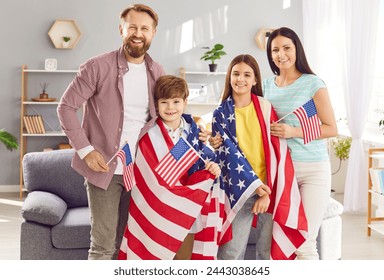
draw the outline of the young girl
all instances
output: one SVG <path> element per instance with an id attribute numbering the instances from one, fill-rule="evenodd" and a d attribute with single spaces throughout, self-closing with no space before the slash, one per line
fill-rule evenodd
<path id="1" fill-rule="evenodd" d="M 280 119 L 313 98 L 321 124 L 321 133 L 320 138 L 304 145 L 302 129 L 299 121 L 294 114 L 290 114 L 279 123 L 271 124 L 271 135 L 286 138 L 292 157 L 303 203 L 308 222 L 308 239 L 296 252 L 298 259 L 319 259 L 316 238 L 329 201 L 331 182 L 331 173 L 330 162 L 325 138 L 337 136 L 336 122 L 326 86 L 322 80 L 313 73 L 308 64 L 303 47 L 297 34 L 289 28 L 283 27 L 272 32 L 269 38 L 267 46 L 267 54 L 270 67 L 275 76 L 265 79 L 263 83 L 265 98 L 271 101 Z"/>
<path id="2" fill-rule="evenodd" d="M 129 218 L 119 258 L 124 259 L 183 259 L 216 258 L 216 251 L 207 251 L 204 247 L 204 242 L 199 240 L 198 245 L 194 249 L 195 239 L 195 234 L 202 232 L 207 226 L 207 219 L 203 217 L 202 210 L 210 206 L 211 186 L 217 186 L 215 178 L 219 177 L 220 171 L 219 165 L 212 161 L 216 155 L 203 142 L 198 140 L 199 130 L 190 115 L 183 114 L 187 102 L 188 88 L 184 79 L 168 75 L 158 78 L 155 88 L 155 99 L 156 107 L 159 117 L 154 126 L 139 141 L 134 170 L 137 188 L 132 188 L 132 200 L 129 210 Z M 156 168 L 164 157 L 168 154 L 179 140 L 197 151 L 201 158 L 180 177 L 175 185 L 169 183 L 166 176 L 159 175 Z M 171 170 L 182 166 L 178 165 Z M 215 238 L 212 235 L 210 242 Z M 205 216 L 207 211 L 203 211 Z"/>
<path id="3" fill-rule="evenodd" d="M 255 59 L 249 55 L 239 55 L 232 60 L 228 69 L 221 106 L 213 113 L 213 136 L 210 140 L 211 145 L 216 148 L 224 180 L 224 186 L 228 199 L 226 206 L 227 219 L 224 225 L 224 231 L 231 223 L 232 229 L 232 239 L 219 248 L 218 259 L 243 259 L 251 228 L 255 215 L 259 215 L 258 219 L 263 221 L 263 226 L 257 245 L 257 259 L 286 259 L 293 258 L 294 248 L 304 242 L 306 226 L 305 215 L 302 209 L 298 190 L 294 176 L 292 163 L 284 140 L 280 142 L 277 137 L 270 136 L 270 123 L 278 119 L 270 103 L 262 98 L 261 77 L 259 68 Z M 274 226 L 273 233 L 290 235 L 287 239 L 294 237 L 299 242 L 285 247 L 282 240 L 274 237 L 271 249 L 272 231 L 272 221 L 270 213 L 273 213 Z M 297 211 L 293 212 L 285 207 L 290 204 Z M 292 195 L 298 199 L 290 202 Z M 269 197 L 271 188 L 273 192 Z"/>

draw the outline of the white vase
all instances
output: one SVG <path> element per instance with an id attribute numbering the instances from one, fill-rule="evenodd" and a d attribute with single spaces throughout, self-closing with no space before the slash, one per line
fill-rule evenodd
<path id="1" fill-rule="evenodd" d="M 62 42 L 62 47 L 65 48 L 69 48 L 70 44 L 69 42 Z"/>

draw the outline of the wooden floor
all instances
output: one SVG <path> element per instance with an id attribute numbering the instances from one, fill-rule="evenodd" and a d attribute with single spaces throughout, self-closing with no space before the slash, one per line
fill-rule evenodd
<path id="1" fill-rule="evenodd" d="M 371 237 L 367 237 L 366 217 L 366 213 L 344 213 L 342 216 L 343 225 L 342 242 L 342 260 L 384 260 L 384 236 L 373 231 Z M 0 260 L 18 260 L 20 257 L 19 252 L 20 226 L 22 219 L 20 214 L 21 210 L 22 201 L 19 197 L 19 193 L 0 193 Z M 336 199 L 342 202 L 342 195 L 336 195 Z"/>

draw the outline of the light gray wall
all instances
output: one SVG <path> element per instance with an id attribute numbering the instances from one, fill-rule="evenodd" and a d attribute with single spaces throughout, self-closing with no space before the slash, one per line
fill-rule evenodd
<path id="1" fill-rule="evenodd" d="M 0 64 L 0 128 L 4 128 L 19 137 L 21 78 L 21 64 L 27 64 L 29 68 L 44 69 L 44 58 L 57 58 L 59 69 L 75 69 L 89 57 L 118 48 L 121 43 L 118 31 L 119 12 L 133 1 L 122 0 L 2 0 L 0 4 L 0 27 L 1 41 Z M 199 60 L 203 51 L 200 47 L 209 46 L 219 42 L 224 44 L 228 55 L 219 60 L 219 71 L 223 71 L 233 57 L 241 53 L 253 54 L 260 64 L 263 77 L 271 74 L 265 54 L 257 48 L 254 38 L 259 28 L 276 28 L 282 26 L 289 26 L 302 36 L 302 0 L 291 0 L 291 8 L 282 10 L 283 0 L 172 0 L 150 1 L 141 1 L 158 11 L 160 20 L 157 33 L 149 52 L 156 60 L 163 64 L 168 74 L 178 74 L 179 66 L 194 71 L 207 71 L 208 63 Z M 75 19 L 83 35 L 76 48 L 71 50 L 55 49 L 47 33 L 56 19 Z M 2 186 L 19 184 L 19 153 L 6 151 L 4 147 L 0 145 L 0 191 Z M 52 139 L 35 138 L 34 147 L 49 146 Z M 59 87 L 51 84 L 47 92 L 59 96 L 66 85 Z M 38 84 L 29 88 L 30 96 L 38 95 L 39 89 Z M 192 36 L 186 36 L 182 30 L 193 30 Z M 46 78 L 41 77 L 41 82 Z"/>

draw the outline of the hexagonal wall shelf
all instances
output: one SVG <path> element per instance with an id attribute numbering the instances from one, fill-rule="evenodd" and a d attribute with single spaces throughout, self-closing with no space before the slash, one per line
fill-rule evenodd
<path id="1" fill-rule="evenodd" d="M 53 43 L 55 47 L 55 48 L 62 49 L 73 49 L 77 44 L 81 36 L 81 33 L 75 21 L 73 20 L 56 20 L 50 29 L 48 33 L 49 36 Z M 67 42 L 64 42 L 64 37 L 68 37 L 71 39 Z"/>
<path id="2" fill-rule="evenodd" d="M 270 33 L 271 33 L 275 30 L 273 29 L 260 29 L 257 33 L 255 37 L 255 40 L 258 47 L 262 50 L 266 50 L 266 46 Z"/>

